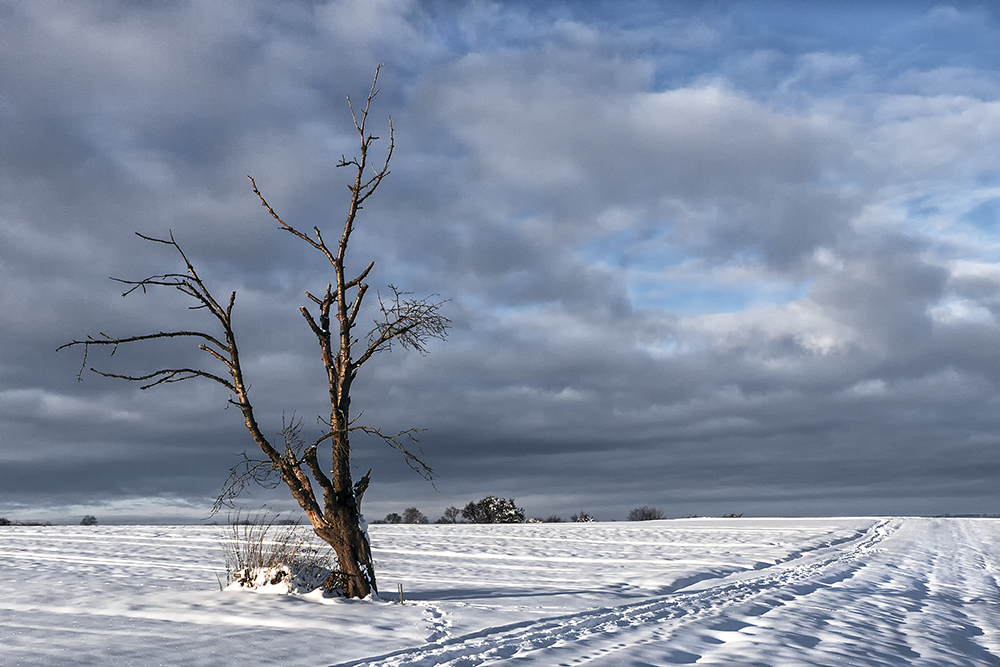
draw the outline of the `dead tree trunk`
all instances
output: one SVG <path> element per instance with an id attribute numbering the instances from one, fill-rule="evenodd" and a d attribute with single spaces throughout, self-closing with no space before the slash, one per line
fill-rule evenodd
<path id="1" fill-rule="evenodd" d="M 391 118 L 389 124 L 389 143 L 384 161 L 377 167 L 371 166 L 369 152 L 377 137 L 365 132 L 372 99 L 377 95 L 378 68 L 363 111 L 359 115 L 347 99 L 360 141 L 360 155 L 352 159 L 342 158 L 337 167 L 352 167 L 351 198 L 339 242 L 333 249 L 326 244 L 319 226 L 303 233 L 285 222 L 266 201 L 251 177 L 251 186 L 262 204 L 282 228 L 319 251 L 331 265 L 333 277 L 319 296 L 307 291 L 305 296 L 318 308 L 315 316 L 306 306 L 299 309 L 318 342 L 321 362 L 326 370 L 330 407 L 329 418 L 319 438 L 307 446 L 298 436 L 300 424 L 285 425 L 283 452 L 266 439 L 257 421 L 244 378 L 231 318 L 237 294 L 233 291 L 225 307 L 214 298 L 176 241 L 139 235 L 144 240 L 173 246 L 185 263 L 186 273 L 163 274 L 136 281 L 120 280 L 130 286 L 125 295 L 154 286 L 173 287 L 198 302 L 195 308 L 209 311 L 221 326 L 222 335 L 195 331 L 173 331 L 118 338 L 105 335 L 74 341 L 59 348 L 83 345 L 85 367 L 90 346 L 112 346 L 161 338 L 188 337 L 199 340 L 199 347 L 227 367 L 223 376 L 196 368 L 164 368 L 142 376 L 109 373 L 90 369 L 106 377 L 144 382 L 143 388 L 200 377 L 219 383 L 232 392 L 230 402 L 241 410 L 248 433 L 267 459 L 259 462 L 248 458 L 233 470 L 215 509 L 231 500 L 249 481 L 262 482 L 275 472 L 305 512 L 318 536 L 337 552 L 346 597 L 365 597 L 378 590 L 368 537 L 361 523 L 360 501 L 368 485 L 371 471 L 355 484 L 351 475 L 351 432 L 360 431 L 377 436 L 400 451 L 408 465 L 429 479 L 433 472 L 404 445 L 404 438 L 413 439 L 414 429 L 388 435 L 375 427 L 355 423 L 351 410 L 351 386 L 360 368 L 376 353 L 390 348 L 394 342 L 422 353 L 429 338 L 445 338 L 449 321 L 439 313 L 443 302 L 411 298 L 390 285 L 392 297 L 379 300 L 380 316 L 362 344 L 353 334 L 369 284 L 365 282 L 375 262 L 351 279 L 345 273 L 345 258 L 359 211 L 388 174 L 394 145 Z M 329 475 L 321 461 L 320 446 L 330 446 Z"/>

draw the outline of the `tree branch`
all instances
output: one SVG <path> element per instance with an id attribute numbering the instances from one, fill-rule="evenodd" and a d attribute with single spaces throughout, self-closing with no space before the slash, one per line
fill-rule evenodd
<path id="1" fill-rule="evenodd" d="M 119 345 L 153 339 L 181 337 L 197 337 L 208 341 L 224 351 L 229 350 L 227 346 L 211 335 L 198 331 L 187 331 L 161 332 L 157 333 L 118 338 L 114 338 L 102 333 L 103 338 L 99 339 L 88 336 L 88 340 L 75 340 L 57 347 L 57 351 L 74 346 L 81 345 L 88 347 L 92 345 L 110 345 L 114 346 L 112 356 Z"/>
<path id="2" fill-rule="evenodd" d="M 355 367 L 360 366 L 377 352 L 390 349 L 393 342 L 397 341 L 406 349 L 412 349 L 426 355 L 426 342 L 432 338 L 444 340 L 451 323 L 449 319 L 440 314 L 441 308 L 448 300 L 437 302 L 431 300 L 435 295 L 421 299 L 407 299 L 409 292 L 402 292 L 390 284 L 393 295 L 391 300 L 384 300 L 379 295 L 379 303 L 383 320 L 374 320 L 375 327 L 368 333 L 368 347 L 364 354 L 354 363 Z"/>
<path id="3" fill-rule="evenodd" d="M 416 455 L 411 452 L 400 440 L 405 437 L 423 454 L 422 449 L 416 444 L 420 441 L 413 435 L 426 429 L 413 428 L 401 431 L 393 435 L 386 434 L 377 428 L 365 425 L 350 426 L 349 431 L 360 431 L 378 437 L 401 453 L 408 466 L 428 481 L 432 481 L 435 475 L 433 470 Z"/>
<path id="4" fill-rule="evenodd" d="M 214 516 L 224 507 L 235 507 L 235 501 L 248 485 L 256 485 L 271 489 L 275 488 L 282 482 L 281 478 L 274 479 L 274 473 L 277 467 L 269 460 L 262 460 L 250 459 L 244 450 L 242 460 L 230 469 L 229 475 L 213 505 L 210 516 Z"/>
<path id="5" fill-rule="evenodd" d="M 183 368 L 179 369 L 161 369 L 149 374 L 141 376 L 136 376 L 108 373 L 91 368 L 91 371 L 104 377 L 140 382 L 159 377 L 155 382 L 141 386 L 142 391 L 166 383 L 173 383 L 200 377 L 212 380 L 224 386 L 235 394 L 238 390 L 232 383 L 216 375 L 196 369 Z"/>

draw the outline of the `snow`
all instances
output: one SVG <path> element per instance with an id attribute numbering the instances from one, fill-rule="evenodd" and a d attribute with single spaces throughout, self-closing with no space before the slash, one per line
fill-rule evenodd
<path id="1" fill-rule="evenodd" d="M 479 525 L 372 525 L 370 530 L 382 598 L 360 601 L 306 595 L 265 595 L 219 588 L 225 581 L 219 526 L 0 527 L 0 665 L 233 665 L 472 666 L 506 664 L 569 667 L 579 665 L 1000 665 L 1000 521 L 989 519 L 854 518 L 792 519 L 693 519 L 626 523 Z"/>
<path id="2" fill-rule="evenodd" d="M 306 563 L 293 562 L 272 567 L 248 567 L 234 573 L 231 577 L 232 581 L 222 590 L 235 591 L 247 589 L 260 593 L 281 594 L 305 594 L 324 588 L 324 583 L 332 573 L 329 569 Z M 341 591 L 338 587 L 325 595 L 337 595 Z"/>

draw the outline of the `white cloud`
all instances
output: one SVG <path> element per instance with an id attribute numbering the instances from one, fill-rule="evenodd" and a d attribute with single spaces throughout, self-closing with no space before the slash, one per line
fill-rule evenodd
<path id="1" fill-rule="evenodd" d="M 966 323 L 973 324 L 990 325 L 996 322 L 994 315 L 989 309 L 969 299 L 951 299 L 929 309 L 929 314 L 936 323 L 953 325 Z"/>
<path id="2" fill-rule="evenodd" d="M 140 414 L 114 405 L 108 397 L 98 398 L 79 398 L 38 388 L 7 389 L 0 393 L 0 414 L 4 414 L 7 418 L 37 418 L 79 422 L 134 422 L 139 420 Z"/>
<path id="3" fill-rule="evenodd" d="M 848 397 L 865 399 L 876 398 L 886 396 L 887 392 L 887 386 L 885 381 L 881 379 L 870 379 L 858 383 L 848 389 L 845 393 Z"/>
<path id="4" fill-rule="evenodd" d="M 846 351 L 862 342 L 863 338 L 858 331 L 831 317 L 816 302 L 806 299 L 790 303 L 754 308 L 738 313 L 724 313 L 682 318 L 677 326 L 682 330 L 699 337 L 708 337 L 716 348 L 724 349 L 739 348 L 757 349 L 770 341 L 790 339 L 803 349 L 811 353 L 822 355 Z"/>

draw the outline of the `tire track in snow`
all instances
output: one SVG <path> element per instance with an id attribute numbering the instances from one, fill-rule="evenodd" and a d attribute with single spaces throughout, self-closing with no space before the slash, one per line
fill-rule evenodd
<path id="1" fill-rule="evenodd" d="M 876 523 L 858 537 L 824 549 L 840 549 L 828 554 L 810 553 L 806 563 L 783 561 L 764 569 L 732 575 L 716 585 L 693 592 L 680 592 L 639 602 L 492 628 L 387 654 L 339 664 L 334 667 L 473 667 L 547 649 L 554 649 L 596 636 L 603 636 L 606 642 L 613 642 L 615 634 L 646 629 L 650 626 L 675 622 L 676 628 L 691 622 L 722 615 L 730 608 L 776 592 L 805 596 L 817 588 L 851 576 L 856 567 L 850 567 L 876 551 L 880 543 L 899 528 L 901 520 L 883 520 Z M 563 660 L 560 665 L 576 664 L 636 643 L 628 640 L 598 651 L 598 655 L 578 656 L 570 662 Z M 838 566 L 847 566 L 837 573 Z M 759 609 L 763 614 L 769 607 Z"/>

